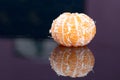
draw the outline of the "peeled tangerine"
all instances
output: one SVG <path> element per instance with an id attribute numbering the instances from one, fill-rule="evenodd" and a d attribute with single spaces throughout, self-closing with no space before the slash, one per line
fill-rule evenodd
<path id="1" fill-rule="evenodd" d="M 58 47 L 54 49 L 50 57 L 50 63 L 52 67 L 52 68 L 58 75 L 67 76 L 74 78 L 78 77 L 82 77 L 86 76 L 89 72 L 93 70 L 94 65 L 95 61 L 95 59 L 91 51 L 86 47 L 70 47 L 58 46 Z"/>
<path id="2" fill-rule="evenodd" d="M 50 31 L 51 34 L 53 39 L 58 43 L 64 46 L 70 47 L 71 46 L 77 47 L 78 46 L 82 46 L 86 45 L 92 40 L 96 33 L 96 27 L 94 21 L 88 16 L 82 13 L 78 14 L 80 13 L 72 13 L 66 12 L 62 14 L 53 21 Z"/>

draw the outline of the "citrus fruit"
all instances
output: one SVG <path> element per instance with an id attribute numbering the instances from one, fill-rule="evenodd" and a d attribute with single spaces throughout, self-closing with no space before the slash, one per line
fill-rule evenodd
<path id="1" fill-rule="evenodd" d="M 62 45 L 65 46 L 69 47 L 72 46 L 76 47 L 81 46 L 87 45 L 94 37 L 96 33 L 96 27 L 94 22 L 93 19 L 90 18 L 90 17 L 83 13 L 73 13 L 65 12 L 59 16 L 54 20 L 53 20 L 51 28 L 49 31 L 51 33 L 52 37 L 57 43 Z"/>

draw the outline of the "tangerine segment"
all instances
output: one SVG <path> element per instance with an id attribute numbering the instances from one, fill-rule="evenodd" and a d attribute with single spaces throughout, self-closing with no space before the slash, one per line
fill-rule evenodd
<path id="1" fill-rule="evenodd" d="M 81 13 L 80 14 L 78 13 L 71 13 L 67 12 L 62 14 L 54 20 L 51 27 L 50 32 L 51 33 L 54 40 L 58 43 L 64 46 L 69 46 L 67 47 L 72 46 L 76 47 L 78 46 L 82 46 L 86 45 L 92 40 L 96 33 L 96 27 L 94 22 L 90 17 L 85 14 Z"/>

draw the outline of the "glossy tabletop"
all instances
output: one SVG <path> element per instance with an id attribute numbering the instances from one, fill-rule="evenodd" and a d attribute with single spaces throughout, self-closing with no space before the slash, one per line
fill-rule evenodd
<path id="1" fill-rule="evenodd" d="M 58 45 L 51 39 L 42 39 L 38 40 L 26 38 L 7 39 L 2 39 L 1 37 L 0 42 L 0 80 L 119 80 L 120 78 L 120 46 L 107 43 L 94 42 L 94 41 L 87 46 L 88 48 L 92 53 L 95 59 L 95 63 L 93 67 L 93 70 L 88 73 L 87 76 L 83 77 L 73 78 L 69 77 L 59 76 L 56 72 L 52 67 L 50 61 L 50 57 L 52 54 L 52 53 Z"/>

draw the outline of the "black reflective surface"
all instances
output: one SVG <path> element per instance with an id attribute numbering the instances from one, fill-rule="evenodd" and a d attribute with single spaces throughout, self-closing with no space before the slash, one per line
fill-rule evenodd
<path id="1" fill-rule="evenodd" d="M 58 76 L 52 68 L 51 70 L 51 67 L 49 59 L 50 56 L 52 51 L 58 46 L 52 39 L 47 39 L 39 40 L 20 38 L 16 38 L 18 39 L 0 39 L 0 80 L 74 80 L 72 79 L 79 80 L 116 80 L 120 79 L 119 77 L 120 73 L 120 49 L 119 51 L 120 46 L 119 45 L 115 45 L 112 43 L 102 43 L 94 41 L 90 43 L 87 47 L 91 50 L 95 58 L 95 64 L 93 69 L 87 76 L 80 78 L 74 78 L 68 77 Z"/>

